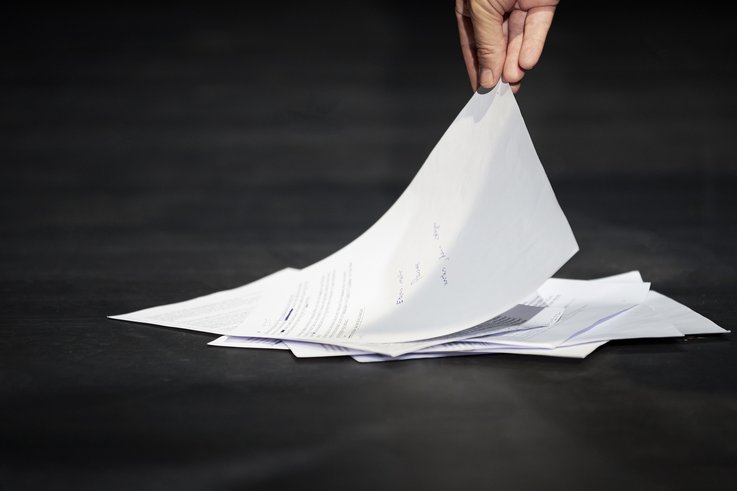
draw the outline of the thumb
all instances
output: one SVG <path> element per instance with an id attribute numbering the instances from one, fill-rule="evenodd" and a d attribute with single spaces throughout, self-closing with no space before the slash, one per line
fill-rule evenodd
<path id="1" fill-rule="evenodd" d="M 485 88 L 491 88 L 495 86 L 502 74 L 506 53 L 506 37 L 504 31 L 504 20 L 503 13 L 498 12 L 489 1 L 470 1 L 470 6 L 473 29 L 475 35 L 479 70 L 479 84 Z"/>

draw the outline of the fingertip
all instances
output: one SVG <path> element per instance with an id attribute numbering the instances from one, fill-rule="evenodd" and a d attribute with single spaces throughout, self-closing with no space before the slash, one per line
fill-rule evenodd
<path id="1" fill-rule="evenodd" d="M 526 54 L 524 52 L 520 54 L 518 63 L 520 68 L 525 71 L 533 69 L 536 65 L 539 59 L 539 56 Z"/>
<path id="2" fill-rule="evenodd" d="M 488 89 L 493 88 L 496 84 L 497 80 L 493 72 L 490 68 L 482 68 L 479 79 L 480 84 L 482 88 Z"/>
<path id="3" fill-rule="evenodd" d="M 519 83 L 525 75 L 525 71 L 521 67 L 517 65 L 511 66 L 510 67 L 508 63 L 504 70 L 503 76 L 503 80 L 511 85 L 514 84 Z"/>
<path id="4" fill-rule="evenodd" d="M 518 63 L 520 67 L 524 70 L 531 70 L 536 66 L 540 59 L 542 52 L 542 48 L 539 49 L 535 46 L 528 45 L 528 46 L 523 45 L 520 51 L 518 59 Z"/>

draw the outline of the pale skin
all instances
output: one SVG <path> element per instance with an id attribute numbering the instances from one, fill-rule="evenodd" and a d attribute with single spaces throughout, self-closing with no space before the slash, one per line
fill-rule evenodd
<path id="1" fill-rule="evenodd" d="M 456 0 L 456 11 L 462 52 L 473 91 L 482 88 L 488 89 L 494 87 L 500 79 L 510 84 L 514 93 L 518 92 L 525 73 L 536 65 L 540 58 L 547 35 L 559 0 Z"/>

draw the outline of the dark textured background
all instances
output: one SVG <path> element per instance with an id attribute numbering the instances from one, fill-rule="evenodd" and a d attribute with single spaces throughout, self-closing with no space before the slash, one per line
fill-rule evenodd
<path id="1" fill-rule="evenodd" d="M 285 266 L 303 267 L 337 249 L 370 225 L 400 193 L 470 94 L 457 44 L 452 2 L 322 1 L 231 6 L 101 5 L 93 7 L 14 6 L 0 16 L 0 217 L 0 489 L 74 489 L 445 488 L 728 489 L 737 471 L 737 352 L 733 335 L 610 344 L 582 362 L 507 355 L 364 365 L 348 360 L 295 360 L 289 353 L 209 348 L 207 335 L 108 321 L 105 316 L 241 285 Z M 519 100 L 535 144 L 583 249 L 560 273 L 584 279 L 638 268 L 661 291 L 689 305 L 726 328 L 736 329 L 737 174 L 735 68 L 729 17 L 715 8 L 678 12 L 664 4 L 591 6 L 591 2 L 563 1 L 540 65 L 526 77 Z"/>

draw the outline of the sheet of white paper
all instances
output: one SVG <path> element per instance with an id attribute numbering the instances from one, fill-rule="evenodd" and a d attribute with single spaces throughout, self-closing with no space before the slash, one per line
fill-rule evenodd
<path id="1" fill-rule="evenodd" d="M 470 351 L 435 352 L 421 353 L 415 353 L 394 357 L 373 354 L 353 355 L 353 359 L 360 362 L 374 362 L 397 361 L 427 358 L 434 358 L 454 356 L 462 356 L 486 354 L 511 354 L 532 355 L 583 359 L 605 343 L 604 342 L 596 343 L 582 344 L 574 346 L 544 349 L 512 347 L 477 349 Z"/>
<path id="2" fill-rule="evenodd" d="M 645 303 L 653 312 L 656 318 L 663 322 L 669 323 L 685 335 L 710 334 L 722 334 L 730 332 L 720 327 L 710 320 L 680 303 L 653 290 L 649 290 Z M 629 282 L 641 282 L 642 278 L 639 271 L 631 271 L 629 272 L 597 279 L 592 281 Z"/>
<path id="3" fill-rule="evenodd" d="M 369 354 L 366 351 L 326 344 L 300 341 L 286 340 L 282 342 L 291 350 L 294 355 L 299 358 L 315 358 L 330 357 L 347 356 L 356 354 Z"/>
<path id="4" fill-rule="evenodd" d="M 345 342 L 402 342 L 441 336 L 472 327 L 506 311 L 539 286 L 579 249 L 537 156 L 509 86 L 503 83 L 487 94 L 475 94 L 442 137 L 410 185 L 389 210 L 359 238 L 331 256 L 299 272 L 292 280 L 272 292 L 266 292 L 253 315 L 234 331 L 233 335 L 324 342 L 340 345 Z"/>
<path id="5" fill-rule="evenodd" d="M 626 311 L 604 322 L 597 324 L 566 341 L 562 346 L 568 346 L 580 343 L 586 343 L 624 339 L 679 337 L 681 333 L 669 320 L 658 314 L 649 306 L 654 295 L 654 291 L 648 291 L 644 303 Z M 631 271 L 626 273 L 590 280 L 594 285 L 605 282 L 612 283 L 642 283 L 643 281 L 639 271 Z"/>
<path id="6" fill-rule="evenodd" d="M 584 280 L 549 279 L 538 291 L 538 298 L 527 300 L 534 304 L 539 302 L 554 307 L 564 307 L 566 311 L 560 320 L 554 325 L 540 329 L 485 336 L 474 340 L 509 345 L 536 348 L 553 348 L 563 345 L 567 340 L 601 322 L 644 302 L 649 290 L 650 283 L 638 283 L 600 282 L 593 284 Z"/>
<path id="7" fill-rule="evenodd" d="M 290 278 L 298 271 L 289 267 L 246 285 L 181 302 L 146 309 L 126 314 L 110 316 L 111 319 L 151 324 L 217 334 L 228 334 L 241 324 L 250 314 L 259 300 L 264 290 Z"/>
<path id="8" fill-rule="evenodd" d="M 208 343 L 208 345 L 214 346 L 225 347 L 245 348 L 266 349 L 289 350 L 286 344 L 280 340 L 276 339 L 253 338 L 245 337 L 240 337 L 222 336 Z"/>
<path id="9" fill-rule="evenodd" d="M 710 334 L 722 334 L 731 332 L 720 327 L 710 320 L 678 302 L 655 291 L 651 291 L 647 299 L 647 304 L 655 313 L 658 318 L 671 324 L 685 335 Z"/>
<path id="10" fill-rule="evenodd" d="M 678 329 L 666 320 L 659 318 L 647 304 L 647 298 L 644 303 L 603 322 L 597 324 L 591 328 L 567 340 L 561 346 L 567 346 L 584 343 L 630 339 L 680 337 L 684 336 Z"/>
<path id="11" fill-rule="evenodd" d="M 387 362 L 392 361 L 399 361 L 423 359 L 429 359 L 451 357 L 476 356 L 487 354 L 482 352 L 448 352 L 446 353 L 414 353 L 393 357 L 375 354 L 362 354 L 350 355 L 354 360 L 363 363 Z"/>
<path id="12" fill-rule="evenodd" d="M 711 321 L 683 305 L 655 291 L 648 291 L 641 305 L 634 307 L 604 321 L 597 322 L 565 340 L 560 346 L 568 346 L 581 343 L 627 339 L 674 337 L 686 335 L 724 333 L 728 332 Z M 619 275 L 587 281 L 593 287 L 601 283 L 614 284 L 628 283 L 635 284 L 642 281 L 639 272 L 630 272 Z M 583 280 L 550 279 L 541 290 L 550 289 L 554 291 L 565 285 L 572 285 Z M 561 330 L 567 327 L 571 320 L 565 316 L 549 331 Z M 539 341 L 543 337 L 541 332 L 519 333 L 518 336 L 529 335 L 527 340 Z M 503 336 L 500 340 L 490 336 L 486 338 L 474 338 L 475 342 L 487 340 L 507 344 Z M 580 322 L 582 316 L 574 314 L 576 322 Z M 540 347 L 546 347 L 542 342 Z"/>

